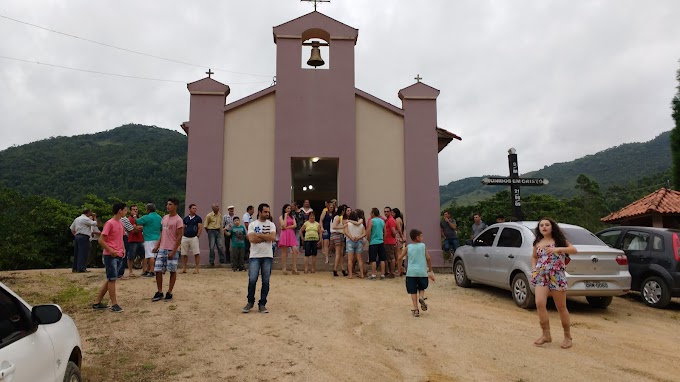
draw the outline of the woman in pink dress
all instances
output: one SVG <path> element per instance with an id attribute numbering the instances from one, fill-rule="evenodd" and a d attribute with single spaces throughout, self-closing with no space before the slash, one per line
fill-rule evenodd
<path id="1" fill-rule="evenodd" d="M 298 253 L 297 240 L 295 233 L 295 228 L 297 227 L 295 219 L 291 215 L 291 207 L 289 204 L 285 204 L 282 209 L 282 214 L 279 219 L 280 232 L 278 245 L 281 250 L 281 255 L 282 271 L 285 276 L 287 274 L 286 267 L 286 258 L 291 247 L 293 252 L 292 257 L 292 274 L 297 275 L 298 273 L 296 266 L 296 261 Z"/>

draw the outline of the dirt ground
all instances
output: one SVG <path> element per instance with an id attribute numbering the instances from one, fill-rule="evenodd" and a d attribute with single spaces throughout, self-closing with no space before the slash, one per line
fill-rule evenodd
<path id="1" fill-rule="evenodd" d="M 83 375 L 85 381 L 474 381 L 538 381 L 550 378 L 565 381 L 677 381 L 680 370 L 680 303 L 676 299 L 667 310 L 656 310 L 643 305 L 636 294 L 616 299 L 607 310 L 591 309 L 583 298 L 571 299 L 568 304 L 572 317 L 573 349 L 559 349 L 562 336 L 558 315 L 553 306 L 550 313 L 554 342 L 540 349 L 531 344 L 540 334 L 536 313 L 517 308 L 508 292 L 481 286 L 465 289 L 456 287 L 452 275 L 439 275 L 428 290 L 430 309 L 418 318 L 412 317 L 403 279 L 372 281 L 332 277 L 329 272 L 283 276 L 280 271 L 273 271 L 267 314 L 240 312 L 246 302 L 247 276 L 245 272 L 233 273 L 227 268 L 201 269 L 201 274 L 179 274 L 173 302 L 150 302 L 155 286 L 153 279 L 139 277 L 118 282 L 119 304 L 126 310 L 122 314 L 90 310 L 89 305 L 105 275 L 101 269 L 85 274 L 73 274 L 68 270 L 1 272 L 0 279 L 32 304 L 58 302 L 77 324 L 83 345 Z"/>

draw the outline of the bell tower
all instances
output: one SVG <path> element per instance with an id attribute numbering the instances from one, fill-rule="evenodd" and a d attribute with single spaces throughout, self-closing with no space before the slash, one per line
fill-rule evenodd
<path id="1" fill-rule="evenodd" d="M 355 78 L 354 48 L 358 38 L 358 30 L 315 11 L 273 28 L 274 41 L 277 45 L 276 60 L 275 160 L 275 209 L 291 201 L 292 179 L 291 160 L 298 158 L 326 158 L 338 161 L 337 198 L 343 203 L 353 205 L 356 201 L 356 157 Z M 320 46 L 327 46 L 332 62 L 325 62 L 316 43 L 304 43 L 310 41 L 317 41 Z M 301 65 L 303 50 L 309 52 L 309 65 Z M 317 68 L 327 66 L 327 71 Z"/>

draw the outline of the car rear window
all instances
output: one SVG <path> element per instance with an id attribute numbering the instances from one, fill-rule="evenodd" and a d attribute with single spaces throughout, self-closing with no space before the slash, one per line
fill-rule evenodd
<path id="1" fill-rule="evenodd" d="M 566 227 L 561 227 L 567 239 L 571 244 L 576 245 L 594 245 L 607 246 L 605 243 L 592 233 L 587 230 L 582 228 Z"/>

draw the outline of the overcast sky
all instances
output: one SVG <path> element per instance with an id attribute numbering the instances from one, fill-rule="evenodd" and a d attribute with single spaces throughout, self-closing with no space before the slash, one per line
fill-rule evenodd
<path id="1" fill-rule="evenodd" d="M 319 5 L 319 11 L 360 30 L 356 53 L 356 87 L 400 107 L 397 91 L 413 83 L 417 73 L 425 83 L 441 90 L 438 100 L 438 125 L 464 138 L 451 143 L 439 156 L 440 183 L 487 174 L 507 174 L 507 148 L 516 147 L 519 157 L 520 172 L 525 173 L 556 162 L 569 161 L 622 143 L 646 141 L 673 128 L 670 105 L 677 83 L 675 75 L 680 65 L 680 0 L 527 1 L 439 0 L 337 0 Z M 141 123 L 181 131 L 178 124 L 189 119 L 189 96 L 185 84 L 202 78 L 208 66 L 216 72 L 213 78 L 232 87 L 228 103 L 268 87 L 275 72 L 275 48 L 271 28 L 312 11 L 313 5 L 295 0 L 214 1 L 93 1 L 89 0 L 49 1 L 2 0 L 0 15 L 95 41 L 200 66 L 195 67 L 122 51 L 57 34 L 0 17 L 0 56 L 123 75 L 179 81 L 170 83 L 92 74 L 0 58 L 0 149 L 54 136 L 67 136 L 104 131 L 126 123 Z"/>

